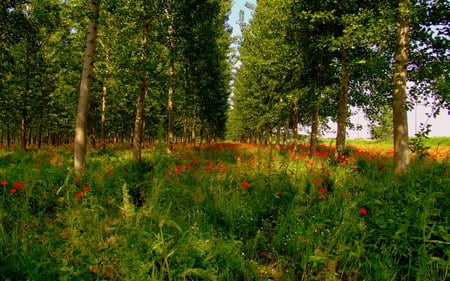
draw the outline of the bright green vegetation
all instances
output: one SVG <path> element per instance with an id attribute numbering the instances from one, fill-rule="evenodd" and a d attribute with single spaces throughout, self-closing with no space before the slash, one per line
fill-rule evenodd
<path id="1" fill-rule="evenodd" d="M 258 147 L 241 147 L 233 145 L 217 145 L 200 148 L 179 149 L 170 156 L 155 146 L 144 151 L 144 162 L 132 163 L 130 149 L 119 147 L 89 154 L 88 177 L 77 179 L 73 173 L 71 151 L 67 149 L 27 153 L 3 151 L 0 157 L 1 194 L 0 199 L 0 279 L 5 280 L 447 280 L 450 276 L 450 183 L 448 159 L 413 161 L 408 176 L 398 179 L 393 176 L 390 154 L 373 149 L 351 149 L 349 157 L 338 162 L 332 161 L 325 149 L 311 160 L 302 152 L 295 154 Z"/>

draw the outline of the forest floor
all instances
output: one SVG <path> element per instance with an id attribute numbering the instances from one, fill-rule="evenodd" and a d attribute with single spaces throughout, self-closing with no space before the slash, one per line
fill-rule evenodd
<path id="1" fill-rule="evenodd" d="M 81 179 L 73 173 L 72 147 L 49 148 L 27 152 L 2 149 L 0 153 L 0 280 L 450 280 L 450 139 L 428 139 L 412 149 L 409 174 L 399 178 L 393 175 L 392 146 L 388 143 L 363 140 L 350 141 L 347 156 L 335 160 L 333 146 L 325 140 L 314 157 L 309 157 L 307 147 L 303 145 L 295 152 L 290 149 L 245 144 L 225 143 L 200 146 L 178 147 L 168 155 L 163 147 L 153 146 L 145 147 L 142 162 L 133 163 L 131 147 L 125 146 L 110 147 L 101 151 L 93 151 L 88 154 L 88 172 Z"/>

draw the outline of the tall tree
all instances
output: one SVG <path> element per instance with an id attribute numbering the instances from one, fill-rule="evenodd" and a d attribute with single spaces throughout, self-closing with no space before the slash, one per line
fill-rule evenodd
<path id="1" fill-rule="evenodd" d="M 83 174 L 86 170 L 87 144 L 87 119 L 89 96 L 91 90 L 92 78 L 92 72 L 94 64 L 94 57 L 98 31 L 98 21 L 100 9 L 100 4 L 98 0 L 88 0 L 87 5 L 89 9 L 89 18 L 86 39 L 86 43 L 84 55 L 81 79 L 80 84 L 77 110 L 75 128 L 74 153 L 74 169 L 77 174 Z"/>
<path id="2" fill-rule="evenodd" d="M 407 74 L 409 37 L 411 1 L 407 0 L 400 0 L 398 8 L 397 38 L 395 52 L 395 72 L 393 77 L 394 81 L 393 96 L 393 107 L 394 151 L 394 168 L 395 174 L 400 175 L 405 174 L 407 171 L 409 163 L 408 146 L 408 131 L 407 108 Z"/>
<path id="3" fill-rule="evenodd" d="M 145 71 L 148 58 L 149 38 L 148 39 L 149 34 L 150 14 L 149 16 L 150 8 L 148 4 L 148 0 L 143 0 L 143 10 L 144 14 L 142 20 L 142 31 L 141 54 L 141 58 L 140 60 L 141 66 L 139 86 L 139 93 L 137 97 L 136 114 L 134 131 L 133 136 L 133 161 L 137 162 L 141 160 L 142 148 L 144 125 L 145 109 L 144 102 L 147 95 L 148 87 L 147 77 L 147 72 Z"/>

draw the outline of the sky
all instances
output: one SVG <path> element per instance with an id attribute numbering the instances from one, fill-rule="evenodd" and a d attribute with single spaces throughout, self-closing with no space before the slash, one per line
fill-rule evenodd
<path id="1" fill-rule="evenodd" d="M 431 111 L 423 105 L 417 105 L 413 110 L 408 112 L 408 127 L 410 136 L 414 136 L 420 128 L 420 124 L 422 123 L 431 125 L 431 132 L 429 136 L 433 137 L 442 136 L 450 136 L 450 113 L 445 110 L 441 110 L 441 114 L 435 118 L 426 116 Z M 240 32 L 238 24 L 240 10 L 244 10 L 245 21 L 247 22 L 251 16 L 251 11 L 244 6 L 246 2 L 256 4 L 256 0 L 233 0 L 233 6 L 230 17 L 230 23 L 233 28 L 233 36 L 240 35 Z M 359 131 L 348 130 L 348 134 L 349 138 L 370 138 L 369 129 L 367 125 L 367 121 L 361 112 L 354 115 L 351 118 L 352 123 L 356 125 L 360 125 L 364 128 Z M 336 124 L 329 124 L 332 128 L 336 129 Z"/>

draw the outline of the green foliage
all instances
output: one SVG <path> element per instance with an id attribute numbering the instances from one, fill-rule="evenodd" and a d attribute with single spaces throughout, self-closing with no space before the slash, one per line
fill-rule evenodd
<path id="1" fill-rule="evenodd" d="M 436 161 L 416 161 L 411 164 L 410 173 L 401 178 L 394 178 L 388 148 L 373 142 L 353 146 L 347 155 L 337 161 L 330 158 L 328 148 L 322 147 L 314 158 L 309 158 L 306 149 L 296 152 L 271 150 L 264 147 L 249 147 L 226 144 L 196 148 L 177 149 L 170 155 L 157 147 L 145 149 L 142 162 L 133 163 L 131 149 L 122 147 L 89 154 L 91 161 L 86 178 L 76 178 L 71 168 L 71 152 L 65 149 L 31 153 L 2 151 L 0 157 L 0 277 L 4 280 L 24 279 L 93 280 L 307 280 L 331 278 L 358 280 L 385 280 L 400 277 L 409 279 L 444 280 L 448 277 L 449 244 L 450 188 L 448 159 L 442 156 Z"/>
<path id="2" fill-rule="evenodd" d="M 428 138 L 428 136 L 431 131 L 431 125 L 427 125 L 421 124 L 420 127 L 420 131 L 415 134 L 415 138 L 410 139 L 409 142 L 409 147 L 410 151 L 414 154 L 421 160 L 422 160 L 426 157 L 431 155 L 428 151 L 431 147 L 424 144 L 424 140 Z"/>

